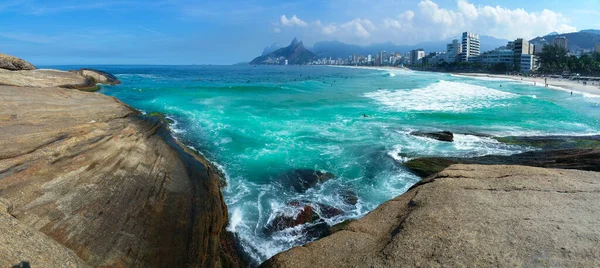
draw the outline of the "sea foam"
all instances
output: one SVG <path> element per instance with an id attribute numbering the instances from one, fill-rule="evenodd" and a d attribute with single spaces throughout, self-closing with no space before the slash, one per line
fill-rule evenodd
<path id="1" fill-rule="evenodd" d="M 364 96 L 375 100 L 390 109 L 403 112 L 419 111 L 448 112 L 463 112 L 475 109 L 487 108 L 500 105 L 493 101 L 514 98 L 518 95 L 480 86 L 463 83 L 446 81 L 443 80 L 423 88 L 408 90 L 398 90 L 394 91 L 386 90 L 380 90 L 364 94 Z"/>

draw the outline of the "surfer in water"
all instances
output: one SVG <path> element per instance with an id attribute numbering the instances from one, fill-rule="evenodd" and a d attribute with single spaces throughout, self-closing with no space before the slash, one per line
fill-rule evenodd
<path id="1" fill-rule="evenodd" d="M 369 117 L 365 114 L 363 114 L 363 117 L 365 118 Z"/>

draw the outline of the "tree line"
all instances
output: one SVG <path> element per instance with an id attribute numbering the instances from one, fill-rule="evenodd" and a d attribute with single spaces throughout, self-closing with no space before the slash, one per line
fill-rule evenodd
<path id="1" fill-rule="evenodd" d="M 600 53 L 596 52 L 591 54 L 585 54 L 580 57 L 579 58 L 573 55 L 569 55 L 567 50 L 562 47 L 554 45 L 546 45 L 539 57 L 541 66 L 537 71 L 537 73 L 548 74 L 560 74 L 565 71 L 573 73 L 578 73 L 581 75 L 591 75 L 596 76 L 600 75 Z"/>

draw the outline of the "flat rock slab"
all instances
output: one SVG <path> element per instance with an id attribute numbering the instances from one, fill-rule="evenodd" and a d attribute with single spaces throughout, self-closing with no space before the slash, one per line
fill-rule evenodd
<path id="1" fill-rule="evenodd" d="M 6 85 L 24 87 L 57 87 L 82 89 L 95 87 L 95 83 L 91 80 L 75 72 L 68 72 L 56 70 L 46 69 L 29 70 L 11 71 L 0 69 L 0 85 Z"/>
<path id="2" fill-rule="evenodd" d="M 0 197 L 10 202 L 12 219 L 7 223 L 15 222 L 41 234 L 63 246 L 89 265 L 107 267 L 201 267 L 240 266 L 239 260 L 230 236 L 223 231 L 227 224 L 227 210 L 220 191 L 221 180 L 218 172 L 204 159 L 188 151 L 169 136 L 168 129 L 158 121 L 146 120 L 118 100 L 104 95 L 71 89 L 0 86 Z M 14 235 L 0 232 L 0 241 L 19 245 Z M 18 264 L 6 255 L 0 254 L 0 263 Z M 0 229 L 7 227 L 0 219 Z M 58 267 L 55 265 L 39 265 L 39 267 Z"/>
<path id="3" fill-rule="evenodd" d="M 262 267 L 600 267 L 600 178 L 600 173 L 587 171 L 550 169 L 520 166 L 460 165 L 451 166 L 400 196 L 383 204 L 360 220 L 352 222 L 340 231 L 315 242 L 280 253 L 264 263 Z"/>

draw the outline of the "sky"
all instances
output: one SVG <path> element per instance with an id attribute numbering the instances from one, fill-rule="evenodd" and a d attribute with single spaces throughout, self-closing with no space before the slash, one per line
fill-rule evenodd
<path id="1" fill-rule="evenodd" d="M 389 42 L 401 45 L 411 45 L 421 42 L 446 40 L 460 37 L 461 32 L 470 31 L 503 39 L 532 38 L 552 32 L 566 33 L 587 29 L 600 29 L 600 0 L 578 0 L 574 1 L 556 0 L 533 1 L 511 0 L 308 0 L 300 1 L 268 0 L 105 0 L 97 1 L 75 0 L 0 0 L 0 53 L 15 55 L 38 65 L 90 64 L 231 64 L 249 61 L 260 54 L 265 47 L 273 43 L 287 45 L 295 36 L 309 47 L 319 41 L 334 40 L 361 45 Z"/>

